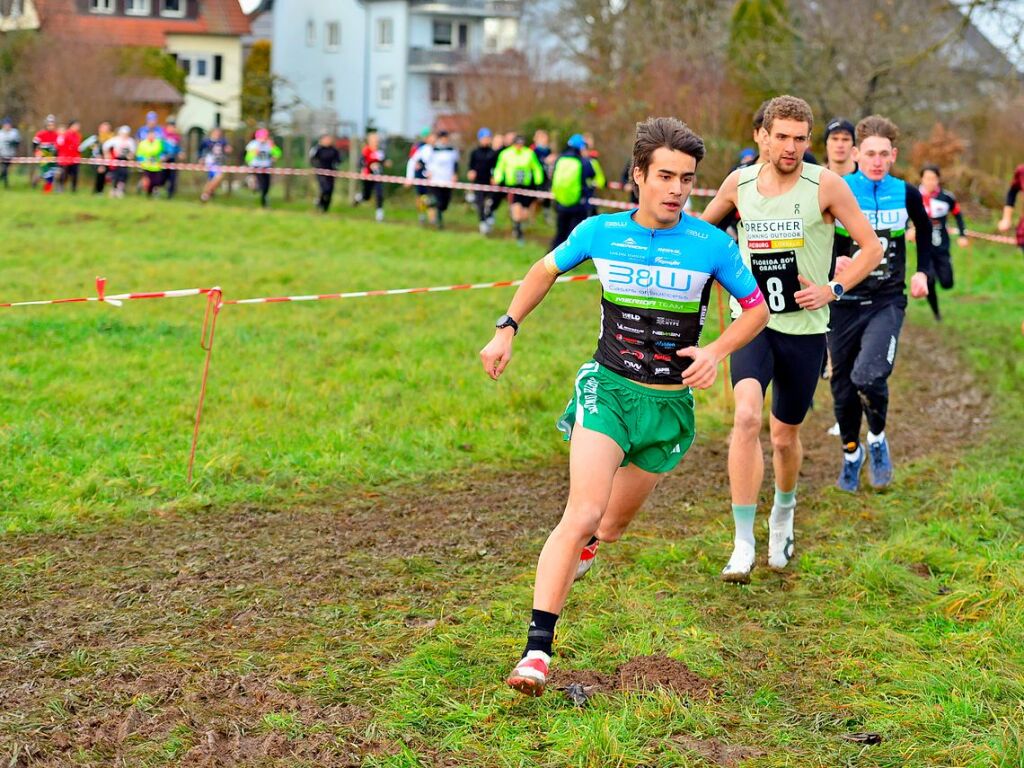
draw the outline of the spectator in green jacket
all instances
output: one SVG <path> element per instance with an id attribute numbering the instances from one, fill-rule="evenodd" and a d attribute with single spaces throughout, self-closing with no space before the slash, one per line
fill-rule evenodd
<path id="1" fill-rule="evenodd" d="M 144 138 L 138 144 L 136 151 L 136 157 L 143 172 L 142 187 L 147 197 L 151 197 L 155 189 L 164 185 L 164 174 L 161 160 L 164 153 L 164 143 L 155 130 L 147 128 L 143 133 Z"/>
<path id="2" fill-rule="evenodd" d="M 507 147 L 500 153 L 494 173 L 494 181 L 496 185 L 526 190 L 538 189 L 543 185 L 544 177 L 543 167 L 532 149 L 525 145 L 525 136 L 515 135 L 513 144 Z M 515 237 L 521 245 L 524 241 L 522 225 L 528 216 L 530 207 L 535 197 L 514 193 L 512 198 L 511 215 Z"/>
<path id="3" fill-rule="evenodd" d="M 555 162 L 552 176 L 551 189 L 554 199 L 556 213 L 556 232 L 550 247 L 552 251 L 568 238 L 573 229 L 588 217 L 590 205 L 589 201 L 596 178 L 596 173 L 592 161 L 583 155 L 586 151 L 586 143 L 582 135 L 574 134 L 568 141 L 565 149 Z"/>

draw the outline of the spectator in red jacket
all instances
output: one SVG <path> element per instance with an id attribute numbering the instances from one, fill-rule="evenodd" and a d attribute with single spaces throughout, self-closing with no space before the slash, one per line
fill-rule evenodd
<path id="1" fill-rule="evenodd" d="M 70 181 L 72 193 L 77 191 L 79 164 L 81 156 L 80 147 L 82 140 L 79 121 L 73 119 L 66 129 L 58 134 L 56 145 L 57 157 L 60 171 L 58 187 L 62 192 L 66 184 Z"/>

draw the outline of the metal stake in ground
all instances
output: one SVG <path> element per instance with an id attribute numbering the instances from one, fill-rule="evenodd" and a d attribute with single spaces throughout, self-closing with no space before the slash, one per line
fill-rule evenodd
<path id="1" fill-rule="evenodd" d="M 206 353 L 204 364 L 199 397 L 195 417 L 193 434 L 187 472 L 187 484 L 192 485 L 193 471 L 203 408 L 207 386 L 210 364 L 212 355 L 216 322 L 220 310 L 223 305 L 221 289 L 216 287 L 209 291 L 201 336 L 201 347 Z"/>

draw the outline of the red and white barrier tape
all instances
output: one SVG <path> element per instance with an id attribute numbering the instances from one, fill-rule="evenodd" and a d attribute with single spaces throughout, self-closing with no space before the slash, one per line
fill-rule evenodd
<path id="1" fill-rule="evenodd" d="M 60 304 L 94 302 L 101 302 L 117 306 L 122 306 L 124 301 L 133 300 L 175 298 L 209 294 L 215 291 L 219 292 L 220 288 L 197 288 L 150 292 L 139 292 L 105 295 L 105 278 L 96 278 L 97 296 L 91 297 L 84 297 L 64 298 L 0 303 L 0 308 L 6 308 Z"/>
<path id="2" fill-rule="evenodd" d="M 524 280 L 511 280 L 472 284 L 463 284 L 443 286 L 381 290 L 340 293 L 252 298 L 224 301 L 223 304 L 260 304 L 294 302 L 361 298 L 368 297 L 442 292 L 493 288 L 514 287 L 521 285 Z M 580 282 L 599 279 L 595 273 L 586 275 L 564 276 L 556 278 L 555 283 Z"/>
<path id="3" fill-rule="evenodd" d="M 407 186 L 449 188 L 468 191 L 512 194 L 540 199 L 553 199 L 553 193 L 542 190 L 465 182 L 445 182 L 383 174 L 367 174 L 351 171 L 336 171 L 308 168 L 254 168 L 249 166 L 221 165 L 215 167 L 218 172 L 228 174 L 245 174 L 262 173 L 278 176 L 307 176 L 320 175 L 343 179 L 366 180 Z M 141 169 L 141 163 L 134 161 L 81 158 L 77 163 L 85 165 Z M 207 172 L 212 169 L 204 164 L 194 163 L 162 163 L 160 168 L 169 170 Z M 635 208 L 634 204 L 624 201 L 591 198 L 590 202 L 597 206 L 627 210 Z M 55 158 L 18 157 L 10 159 L 13 164 L 39 165 L 43 164 L 60 165 Z"/>
<path id="4" fill-rule="evenodd" d="M 980 232 L 968 229 L 964 231 L 967 237 L 977 239 L 993 242 L 1012 245 L 1016 245 L 1018 241 L 1014 237 Z"/>

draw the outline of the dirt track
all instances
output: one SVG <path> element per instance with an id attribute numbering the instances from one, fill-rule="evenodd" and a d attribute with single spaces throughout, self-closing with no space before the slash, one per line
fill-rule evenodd
<path id="1" fill-rule="evenodd" d="M 106 765 L 128 755 L 140 740 L 166 743 L 182 725 L 199 736 L 175 761 L 185 765 L 288 764 L 357 765 L 365 753 L 389 747 L 360 737 L 372 715 L 353 702 L 319 702 L 297 691 L 297 670 L 282 669 L 269 680 L 238 661 L 247 654 L 271 656 L 316 633 L 316 615 L 321 606 L 339 602 L 339 585 L 349 592 L 345 601 L 410 605 L 409 627 L 415 627 L 437 596 L 458 587 L 458 570 L 480 562 L 482 551 L 497 552 L 525 568 L 534 559 L 536 543 L 556 519 L 564 499 L 565 466 L 524 473 L 485 472 L 383 495 L 357 494 L 320 506 L 285 509 L 237 508 L 187 516 L 170 515 L 88 534 L 14 537 L 0 542 L 2 561 L 21 564 L 22 581 L 0 583 L 0 761 L 21 765 L 91 764 L 79 750 L 94 750 Z M 985 426 L 988 402 L 974 380 L 953 365 L 937 330 L 908 327 L 895 376 L 890 439 L 898 462 L 974 441 Z M 699 497 L 706 508 L 727 508 L 726 442 L 719 436 L 701 438 L 680 468 L 665 481 L 642 520 L 645 528 L 680 535 L 679 503 Z M 806 429 L 803 487 L 810 490 L 833 482 L 837 467 L 837 440 L 824 434 L 833 419 L 826 384 Z M 413 554 L 444 563 L 451 579 L 395 577 L 380 564 Z M 289 710 L 299 725 L 326 723 L 328 730 L 295 740 L 259 727 L 264 715 Z M 351 635 L 326 638 L 326 651 L 356 640 L 357 625 Z M 353 735 L 340 754 L 334 737 L 348 728 Z"/>

